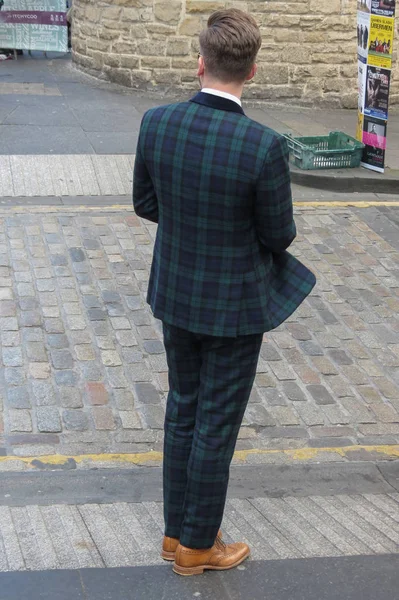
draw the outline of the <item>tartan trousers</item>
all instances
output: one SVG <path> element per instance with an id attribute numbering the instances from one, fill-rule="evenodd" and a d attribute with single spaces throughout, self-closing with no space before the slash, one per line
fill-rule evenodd
<path id="1" fill-rule="evenodd" d="M 191 548 L 202 549 L 209 548 L 213 545 L 222 521 L 229 479 L 229 470 L 238 434 L 253 384 L 263 336 L 261 333 L 233 338 L 217 337 L 193 333 L 164 323 L 164 339 L 169 370 L 169 392 L 166 409 L 163 475 L 165 535 L 179 539 L 182 545 Z"/>

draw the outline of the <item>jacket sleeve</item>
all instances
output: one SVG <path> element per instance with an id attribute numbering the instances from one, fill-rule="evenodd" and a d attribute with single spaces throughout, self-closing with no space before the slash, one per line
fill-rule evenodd
<path id="1" fill-rule="evenodd" d="M 273 253 L 279 253 L 287 249 L 296 237 L 296 228 L 293 216 L 293 208 L 289 164 L 289 152 L 287 144 L 284 138 L 280 136 L 275 139 L 270 148 L 257 183 L 255 207 L 255 224 L 259 240 L 266 250 Z"/>
<path id="2" fill-rule="evenodd" d="M 133 204 L 136 214 L 141 217 L 153 222 L 158 223 L 158 201 L 150 174 L 145 163 L 142 150 L 142 144 L 144 136 L 143 124 L 142 122 L 136 153 L 133 182 Z"/>

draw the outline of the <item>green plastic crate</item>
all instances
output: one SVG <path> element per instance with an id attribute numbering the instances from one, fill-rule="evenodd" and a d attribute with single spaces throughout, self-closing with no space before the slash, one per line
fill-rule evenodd
<path id="1" fill-rule="evenodd" d="M 289 134 L 284 135 L 287 141 L 290 151 L 290 157 L 297 167 L 304 170 L 349 168 L 359 167 L 364 147 L 364 144 L 352 137 L 342 132 L 332 132 L 327 136 L 299 137 L 294 138 Z"/>

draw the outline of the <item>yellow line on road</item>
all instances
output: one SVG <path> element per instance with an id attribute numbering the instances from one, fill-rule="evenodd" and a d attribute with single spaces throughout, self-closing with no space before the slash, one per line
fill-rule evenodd
<path id="1" fill-rule="evenodd" d="M 377 460 L 390 460 L 399 458 L 399 445 L 374 445 L 370 446 L 355 445 L 343 447 L 313 448 L 306 447 L 299 449 L 252 449 L 235 451 L 234 460 L 244 462 L 251 456 L 255 455 L 269 457 L 280 455 L 285 457 L 294 462 L 298 462 L 310 460 L 317 461 L 317 459 L 323 460 L 323 456 L 330 455 L 348 459 L 355 458 L 353 453 L 358 453 L 359 461 L 367 458 Z M 113 464 L 117 466 L 121 464 L 148 465 L 161 464 L 163 457 L 163 452 L 151 451 L 146 453 L 124 454 L 111 453 L 107 454 L 68 455 L 57 454 L 53 455 L 31 457 L 8 456 L 0 457 L 0 464 L 8 463 L 11 467 L 13 462 L 21 462 L 32 468 L 40 467 L 44 465 L 62 466 L 72 462 L 79 464 L 85 463 L 85 467 L 93 463 Z"/>
<path id="2" fill-rule="evenodd" d="M 119 211 L 134 212 L 132 205 L 126 204 L 103 205 L 99 206 L 93 205 L 61 205 L 51 206 L 38 204 L 11 206 L 5 206 L 0 204 L 0 217 L 11 212 L 16 213 L 56 213 L 60 212 L 64 213 L 93 212 L 106 212 Z M 399 207 L 399 201 L 352 201 L 293 201 L 294 206 L 298 208 L 352 208 L 389 207 Z"/>
<path id="3" fill-rule="evenodd" d="M 329 207 L 336 208 L 347 207 L 366 208 L 378 206 L 390 207 L 399 207 L 399 201 L 294 201 L 294 206 L 299 207 Z"/>

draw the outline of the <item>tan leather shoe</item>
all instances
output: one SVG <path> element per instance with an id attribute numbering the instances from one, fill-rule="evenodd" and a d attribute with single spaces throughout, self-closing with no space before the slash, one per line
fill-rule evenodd
<path id="1" fill-rule="evenodd" d="M 179 544 L 179 540 L 175 538 L 164 536 L 162 549 L 161 556 L 164 560 L 169 561 L 174 561 L 177 548 Z M 218 536 L 221 540 L 223 536 L 221 530 L 219 530 Z"/>
<path id="2" fill-rule="evenodd" d="M 161 555 L 162 558 L 167 561 L 175 561 L 175 555 L 177 548 L 179 544 L 179 540 L 171 537 L 164 536 Z"/>
<path id="3" fill-rule="evenodd" d="M 201 574 L 206 570 L 226 570 L 231 569 L 241 564 L 250 554 L 250 549 L 245 543 L 238 543 L 226 545 L 220 538 L 217 538 L 213 547 L 205 550 L 199 550 L 187 548 L 179 544 L 177 548 L 175 562 L 173 566 L 174 572 L 180 575 L 187 576 Z"/>

